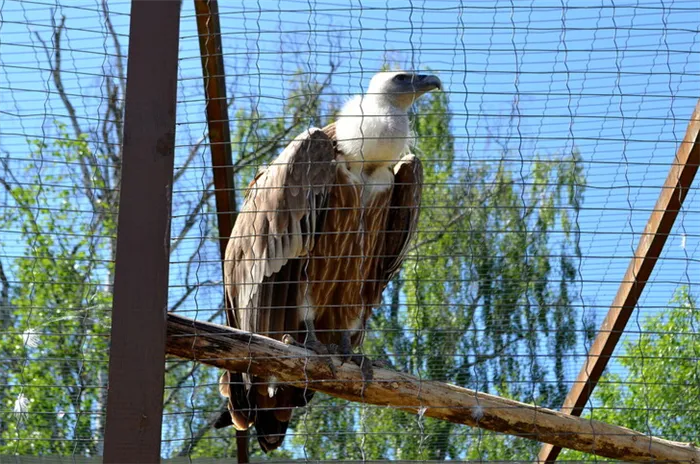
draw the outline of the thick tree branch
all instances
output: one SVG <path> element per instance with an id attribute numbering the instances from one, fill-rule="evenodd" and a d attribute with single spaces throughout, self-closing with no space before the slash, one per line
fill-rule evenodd
<path id="1" fill-rule="evenodd" d="M 692 445 L 655 438 L 621 427 L 572 416 L 558 412 L 444 383 L 422 380 L 403 373 L 375 368 L 373 381 L 365 384 L 358 366 L 333 359 L 337 373 L 333 376 L 325 359 L 309 351 L 258 335 L 214 324 L 197 321 L 170 314 L 168 319 L 167 352 L 172 355 L 233 371 L 251 373 L 258 376 L 275 375 L 280 382 L 303 386 L 351 401 L 391 407 L 443 420 L 522 437 L 611 458 L 632 461 L 700 462 L 700 450 Z"/>

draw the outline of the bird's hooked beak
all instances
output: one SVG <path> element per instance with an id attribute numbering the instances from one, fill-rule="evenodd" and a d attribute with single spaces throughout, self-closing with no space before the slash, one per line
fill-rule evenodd
<path id="1" fill-rule="evenodd" d="M 435 89 L 442 89 L 442 85 L 440 80 L 437 76 L 433 75 L 415 75 L 415 76 L 411 83 L 413 87 L 415 92 L 419 95 Z"/>
<path id="2" fill-rule="evenodd" d="M 416 101 L 419 97 L 428 92 L 435 89 L 442 89 L 442 84 L 440 80 L 437 76 L 433 75 L 411 74 L 410 79 L 401 83 L 404 90 L 397 95 L 396 96 L 395 101 L 398 106 L 406 109 Z"/>

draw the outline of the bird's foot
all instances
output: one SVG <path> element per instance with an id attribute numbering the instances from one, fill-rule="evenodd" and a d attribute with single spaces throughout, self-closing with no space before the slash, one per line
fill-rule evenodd
<path id="1" fill-rule="evenodd" d="M 338 348 L 341 361 L 341 365 L 349 361 L 359 366 L 362 374 L 363 382 L 363 387 L 362 389 L 363 393 L 367 383 L 373 379 L 373 362 L 366 356 L 362 354 L 356 354 L 352 352 L 352 346 L 350 333 L 346 331 L 342 334 L 340 344 Z"/>
<path id="2" fill-rule="evenodd" d="M 338 347 L 333 344 L 324 344 L 317 339 L 307 340 L 304 344 L 297 342 L 290 334 L 285 334 L 281 340 L 286 344 L 304 348 L 324 357 L 331 372 L 333 377 L 336 378 L 336 369 L 331 356 L 338 352 Z"/>
<path id="3" fill-rule="evenodd" d="M 373 359 L 371 364 L 374 367 L 382 369 L 386 369 L 395 370 L 394 366 L 389 360 L 385 359 Z"/>
<path id="4" fill-rule="evenodd" d="M 349 361 L 357 365 L 360 369 L 362 374 L 362 378 L 364 383 L 370 382 L 373 378 L 373 363 L 370 358 L 362 354 L 349 353 L 347 354 L 341 355 L 341 365 Z M 363 388 L 364 391 L 364 385 Z"/>

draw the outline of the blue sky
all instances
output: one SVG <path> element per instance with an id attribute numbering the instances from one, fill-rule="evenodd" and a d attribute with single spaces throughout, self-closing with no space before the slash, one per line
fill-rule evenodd
<path id="1" fill-rule="evenodd" d="M 235 83 L 238 105 L 257 105 L 263 113 L 278 116 L 290 75 L 299 69 L 308 75 L 327 72 L 330 58 L 339 64 L 333 83 L 339 99 L 361 91 L 386 58 L 416 69 L 431 69 L 440 75 L 448 93 L 459 162 L 468 163 L 497 160 L 499 153 L 488 139 L 496 132 L 509 144 L 508 158 L 526 170 L 535 154 L 544 158 L 576 148 L 582 153 L 588 183 L 583 210 L 578 218 L 584 258 L 578 271 L 582 284 L 578 303 L 581 318 L 592 313 L 599 322 L 607 311 L 657 197 L 700 92 L 700 9 L 696 1 L 395 1 L 363 1 L 256 2 L 225 0 L 219 2 L 228 83 Z M 25 138 L 53 136 L 53 120 L 66 113 L 57 97 L 46 93 L 50 79 L 35 32 L 49 40 L 50 9 L 67 16 L 65 43 L 66 89 L 76 94 L 80 117 L 90 118 L 100 101 L 101 70 L 113 49 L 96 12 L 99 1 L 23 2 L 0 0 L 0 154 L 20 161 L 28 156 Z M 667 303 L 678 283 L 697 283 L 700 272 L 700 206 L 696 187 L 690 194 L 629 326 L 632 336 L 645 318 Z M 184 1 L 182 14 L 178 109 L 177 158 L 181 164 L 189 145 L 205 132 L 199 50 L 192 2 Z M 205 152 L 201 159 L 203 169 L 193 171 L 185 187 L 175 194 L 175 217 L 191 189 L 201 189 L 208 182 Z M 129 1 L 110 1 L 114 24 L 127 53 Z M 0 232 L 0 255 L 22 254 L 5 232 Z M 202 295 L 196 307 L 213 308 L 219 301 Z M 170 275 L 174 286 L 183 275 L 176 262 Z M 201 281 L 214 275 L 209 270 L 201 269 Z M 570 378 L 578 372 L 579 362 L 570 365 Z M 507 122 L 514 110 L 518 116 L 513 125 Z"/>

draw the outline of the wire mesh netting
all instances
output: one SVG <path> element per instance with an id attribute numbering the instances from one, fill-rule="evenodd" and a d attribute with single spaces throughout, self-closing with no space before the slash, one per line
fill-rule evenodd
<path id="1" fill-rule="evenodd" d="M 122 3 L 120 10 L 105 2 L 59 3 L 7 1 L 0 4 L 0 218 L 0 323 L 2 327 L 0 381 L 0 455 L 54 454 L 59 455 L 93 456 L 101 454 L 106 395 L 109 334 L 121 156 L 124 86 L 129 17 Z"/>
<path id="2" fill-rule="evenodd" d="M 319 340 L 342 346 L 344 329 L 351 329 L 353 349 L 393 370 L 559 410 L 611 305 L 676 156 L 700 93 L 699 9 L 695 1 L 592 4 L 573 2 L 438 2 L 222 2 L 218 4 L 230 142 L 210 139 L 205 96 L 201 69 L 218 57 L 202 53 L 194 3 L 183 2 L 180 29 L 175 166 L 171 219 L 169 311 L 197 320 L 227 324 L 212 157 L 217 143 L 230 143 L 236 212 L 241 223 L 232 241 L 240 254 L 225 261 L 241 325 L 278 339 L 288 333 L 302 343 L 308 334 L 309 311 L 339 315 L 364 307 L 349 327 L 338 327 L 340 316 L 315 320 Z M 101 456 L 104 425 L 129 26 L 129 2 L 6 2 L 0 3 L 0 183 L 2 190 L 0 257 L 1 360 L 0 377 L 0 455 Z M 700 317 L 697 309 L 700 233 L 697 187 L 691 189 L 606 372 L 581 415 L 674 441 L 699 443 Z M 536 441 L 429 418 L 430 404 L 416 404 L 419 414 L 351 402 L 317 392 L 309 402 L 309 387 L 296 389 L 259 375 L 239 384 L 260 423 L 251 428 L 251 460 L 451 460 L 532 461 L 542 445 Z M 374 219 L 385 210 L 378 207 L 337 209 L 340 179 L 332 177 L 315 216 L 297 227 L 317 232 L 290 256 L 282 256 L 294 237 L 259 229 L 254 217 L 269 215 L 282 223 L 291 206 L 264 200 L 276 186 L 268 176 L 288 165 L 272 162 L 302 131 L 340 121 L 371 121 L 360 130 L 359 159 L 341 151 L 336 166 L 357 174 L 360 204 L 388 185 L 382 164 L 370 160 L 372 126 L 384 105 L 374 105 L 373 78 L 381 70 L 402 73 L 415 94 L 418 74 L 438 76 L 442 86 L 406 104 L 410 133 L 401 139 L 421 161 L 423 172 L 420 216 L 405 255 L 368 247 L 374 232 L 400 233 L 409 227 Z M 237 451 L 233 427 L 217 428 L 229 401 L 220 395 L 219 370 L 191 360 L 167 359 L 161 450 L 163 458 L 194 460 L 235 456 Z M 244 288 L 268 295 L 268 303 L 255 300 L 260 314 L 271 305 L 268 322 L 242 322 L 254 312 L 240 308 Z M 392 211 L 416 211 L 417 192 L 406 201 Z M 365 95 L 356 118 L 346 118 L 356 95 Z M 561 460 L 598 459 L 591 455 L 565 450 Z M 332 221 L 356 217 L 357 222 L 343 233 Z M 323 307 L 314 307 L 309 295 L 329 295 Z M 342 247 L 343 237 L 357 245 L 353 253 Z M 280 239 L 261 251 L 259 239 Z M 256 275 L 269 283 L 255 288 Z"/>

